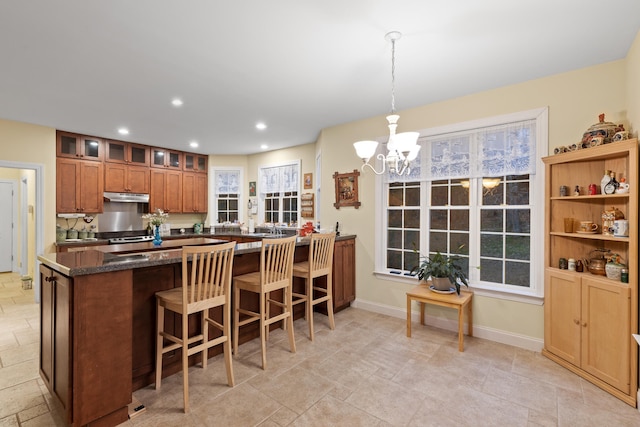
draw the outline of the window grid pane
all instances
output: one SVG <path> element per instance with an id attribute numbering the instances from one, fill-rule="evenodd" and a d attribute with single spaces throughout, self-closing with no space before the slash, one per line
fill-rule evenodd
<path id="1" fill-rule="evenodd" d="M 460 265 L 467 276 L 469 275 L 468 267 L 469 245 L 469 219 L 470 215 L 469 204 L 470 200 L 469 193 L 469 180 L 452 179 L 435 181 L 430 184 L 430 189 L 432 196 L 431 200 L 437 202 L 437 207 L 433 209 L 429 208 L 431 221 L 429 232 L 429 245 L 428 254 L 434 254 L 438 252 L 447 255 L 461 255 Z"/>
<path id="2" fill-rule="evenodd" d="M 290 192 L 285 192 L 267 193 L 264 202 L 265 222 L 270 223 L 285 223 L 289 225 L 297 224 L 298 220 L 298 191 L 292 191 Z"/>
<path id="3" fill-rule="evenodd" d="M 219 194 L 217 197 L 218 219 L 219 223 L 231 222 L 235 222 L 239 220 L 239 215 L 238 204 L 239 194 Z"/>
<path id="4" fill-rule="evenodd" d="M 387 214 L 387 245 L 386 268 L 394 272 L 408 274 L 419 262 L 421 197 L 421 184 L 417 182 L 389 184 Z"/>

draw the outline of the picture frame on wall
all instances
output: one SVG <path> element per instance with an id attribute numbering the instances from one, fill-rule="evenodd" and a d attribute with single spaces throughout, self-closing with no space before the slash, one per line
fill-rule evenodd
<path id="1" fill-rule="evenodd" d="M 312 189 L 312 173 L 305 173 L 304 176 L 304 182 L 303 180 L 304 185 L 304 189 Z"/>
<path id="2" fill-rule="evenodd" d="M 256 195 L 256 183 L 255 181 L 251 181 L 250 183 L 249 181 L 249 196 L 251 197 L 255 197 Z"/>
<path id="3" fill-rule="evenodd" d="M 358 197 L 358 177 L 361 173 L 357 170 L 352 171 L 354 172 L 339 174 L 341 173 L 335 172 L 333 177 L 335 181 L 335 197 L 336 201 L 333 206 L 337 209 L 341 207 L 351 206 L 357 209 L 361 204 Z"/>

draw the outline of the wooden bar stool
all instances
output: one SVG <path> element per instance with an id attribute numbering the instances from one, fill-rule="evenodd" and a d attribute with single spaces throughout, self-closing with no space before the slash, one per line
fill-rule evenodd
<path id="1" fill-rule="evenodd" d="M 239 327 L 256 321 L 260 322 L 260 333 L 262 356 L 262 369 L 266 369 L 266 341 L 271 324 L 281 321 L 285 322 L 284 327 L 288 332 L 289 342 L 292 354 L 296 352 L 295 342 L 293 330 L 292 303 L 292 281 L 293 259 L 296 240 L 296 236 L 286 238 L 272 239 L 263 239 L 262 244 L 260 262 L 260 271 L 233 277 L 234 297 L 234 331 L 233 342 L 234 352 L 237 356 L 238 348 Z M 259 312 L 241 308 L 240 297 L 242 290 L 259 294 Z M 279 301 L 271 299 L 271 291 L 282 290 L 283 300 Z M 274 316 L 270 316 L 270 305 L 278 306 L 283 312 Z M 244 315 L 240 321 L 240 314 Z"/>
<path id="2" fill-rule="evenodd" d="M 188 356 L 201 352 L 202 367 L 206 368 L 209 348 L 222 343 L 227 374 L 228 385 L 234 387 L 234 381 L 231 355 L 230 330 L 230 291 L 235 242 L 225 244 L 201 246 L 184 246 L 182 250 L 182 287 L 156 293 L 157 310 L 156 369 L 155 389 L 161 388 L 162 364 L 162 357 L 164 353 L 180 348 L 182 352 L 183 391 L 185 413 L 189 411 L 188 378 Z M 181 315 L 181 333 L 180 338 L 164 330 L 164 313 L 165 309 Z M 201 312 L 201 332 L 197 335 L 188 337 L 189 315 Z M 222 306 L 222 324 L 209 317 L 209 309 Z M 209 324 L 223 332 L 220 337 L 209 340 Z M 164 346 L 164 339 L 171 341 L 169 345 Z"/>
<path id="3" fill-rule="evenodd" d="M 314 341 L 313 312 L 313 306 L 319 303 L 326 301 L 328 318 L 331 330 L 335 329 L 332 296 L 332 275 L 333 255 L 335 239 L 335 233 L 322 234 L 314 233 L 311 237 L 308 260 L 303 262 L 295 263 L 293 267 L 293 276 L 305 279 L 305 294 L 293 292 L 293 305 L 301 303 L 306 303 L 305 317 L 308 323 L 310 340 Z M 314 285 L 314 279 L 322 276 L 326 276 L 326 288 Z M 315 299 L 315 293 L 322 295 Z"/>

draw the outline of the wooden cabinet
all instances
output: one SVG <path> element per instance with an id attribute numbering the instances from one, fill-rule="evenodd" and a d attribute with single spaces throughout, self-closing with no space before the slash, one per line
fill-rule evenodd
<path id="1" fill-rule="evenodd" d="M 56 163 L 57 168 L 56 173 L 56 209 L 57 213 L 103 213 L 104 174 L 102 163 L 91 161 L 70 159 L 59 157 Z"/>
<path id="2" fill-rule="evenodd" d="M 184 162 L 183 171 L 194 172 L 206 173 L 207 171 L 208 156 L 190 153 L 183 153 Z"/>
<path id="3" fill-rule="evenodd" d="M 66 422 L 71 423 L 71 372 L 70 368 L 71 346 L 70 333 L 71 329 L 70 304 L 70 286 L 69 279 L 41 264 L 40 269 L 40 334 L 42 338 L 40 342 L 40 356 L 39 365 L 40 375 L 62 413 Z"/>
<path id="4" fill-rule="evenodd" d="M 133 287 L 133 310 L 132 386 L 135 390 L 155 382 L 155 336 L 149 331 L 155 331 L 156 319 L 156 302 L 155 293 L 179 286 L 181 269 L 175 264 L 136 269 L 133 273 L 134 286 Z M 167 311 L 165 315 L 165 330 L 171 334 L 179 328 L 179 316 L 175 316 L 173 312 Z M 163 365 L 166 369 L 170 364 L 180 363 L 181 357 L 180 350 L 163 354 Z"/>
<path id="5" fill-rule="evenodd" d="M 545 295 L 548 301 L 545 305 L 545 324 L 549 325 L 545 330 L 545 349 L 564 360 L 596 377 L 626 394 L 630 394 L 630 378 L 629 359 L 631 342 L 629 338 L 631 333 L 628 321 L 631 307 L 629 287 L 590 275 L 582 277 L 567 272 L 548 269 L 546 273 L 545 286 Z"/>
<path id="6" fill-rule="evenodd" d="M 208 210 L 208 176 L 205 174 L 183 172 L 183 188 L 182 193 L 183 197 L 182 210 L 185 213 L 206 213 Z"/>
<path id="7" fill-rule="evenodd" d="M 106 192 L 127 192 L 148 194 L 150 190 L 150 171 L 148 167 L 139 167 L 128 164 L 112 163 L 105 163 L 105 180 L 104 187 Z"/>
<path id="8" fill-rule="evenodd" d="M 183 153 L 179 151 L 165 149 L 163 148 L 151 148 L 151 166 L 157 168 L 173 169 L 178 170 L 182 170 Z"/>
<path id="9" fill-rule="evenodd" d="M 593 234 L 565 232 L 563 218 L 573 218 L 579 221 L 592 221 L 602 227 L 602 213 L 614 207 L 621 211 L 630 224 L 638 225 L 638 140 L 634 139 L 542 158 L 545 164 L 546 193 L 545 216 L 545 304 L 544 347 L 543 354 L 634 407 L 636 403 L 638 356 L 638 347 L 631 335 L 638 332 L 638 227 L 630 227 L 629 237 L 616 237 L 600 232 Z M 559 269 L 559 258 L 589 259 L 592 250 L 604 248 L 621 255 L 629 270 L 628 283 L 589 273 Z M 611 170 L 628 181 L 632 190 L 626 193 L 588 195 L 589 184 L 599 183 L 605 169 Z M 560 196 L 560 186 L 579 187 L 580 195 Z"/>
<path id="10" fill-rule="evenodd" d="M 629 361 L 632 342 L 630 328 L 630 287 L 617 283 L 612 283 L 592 277 L 586 277 L 582 279 L 581 336 L 581 357 L 582 369 L 599 378 L 626 394 L 631 394 Z M 635 385 L 632 392 L 636 393 Z M 638 347 L 634 341 L 633 346 Z"/>
<path id="11" fill-rule="evenodd" d="M 67 132 L 58 131 L 56 134 L 56 140 L 57 156 L 71 158 L 96 161 L 102 162 L 104 157 L 104 144 L 101 139 L 89 136 L 85 136 Z"/>
<path id="12" fill-rule="evenodd" d="M 333 283 L 333 296 L 334 310 L 338 311 L 349 306 L 351 302 L 355 300 L 355 239 L 350 239 L 346 240 L 340 240 L 335 242 L 334 250 L 333 273 L 332 271 Z"/>
<path id="13" fill-rule="evenodd" d="M 105 162 L 128 164 L 139 166 L 144 166 L 148 167 L 150 164 L 150 147 L 143 145 L 133 143 L 109 140 L 105 142 L 106 151 Z"/>
<path id="14" fill-rule="evenodd" d="M 128 419 L 127 405 L 131 402 L 132 390 L 132 369 L 131 354 L 132 332 L 132 300 L 131 271 L 122 271 L 70 278 L 46 266 L 40 265 L 41 289 L 40 374 L 54 401 L 60 409 L 67 424 L 81 426 L 94 422 L 98 425 L 118 425 Z"/>
<path id="15" fill-rule="evenodd" d="M 157 208 L 173 213 L 208 213 L 208 199 L 207 156 L 119 141 L 101 139 L 57 130 L 57 173 L 56 202 L 57 213 L 85 213 L 90 214 L 103 212 L 103 192 L 109 192 L 150 194 L 151 211 Z"/>
<path id="16" fill-rule="evenodd" d="M 183 176 L 181 171 L 152 169 L 150 172 L 151 176 L 150 183 L 150 200 L 149 205 L 150 211 L 154 211 L 160 209 L 168 213 L 182 213 L 182 189 L 183 184 L 182 180 Z"/>

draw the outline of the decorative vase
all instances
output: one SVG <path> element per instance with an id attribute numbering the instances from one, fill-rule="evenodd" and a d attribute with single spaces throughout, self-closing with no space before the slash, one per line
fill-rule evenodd
<path id="1" fill-rule="evenodd" d="M 584 149 L 589 147 L 612 142 L 614 136 L 617 132 L 624 131 L 624 127 L 622 124 L 618 125 L 614 123 L 605 121 L 605 114 L 599 114 L 599 122 L 591 126 L 584 134 L 581 142 Z"/>
<path id="2" fill-rule="evenodd" d="M 153 242 L 154 245 L 158 246 L 162 244 L 162 239 L 160 233 L 160 225 L 155 225 L 155 230 Z"/>

